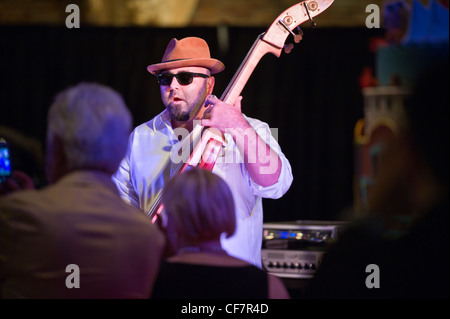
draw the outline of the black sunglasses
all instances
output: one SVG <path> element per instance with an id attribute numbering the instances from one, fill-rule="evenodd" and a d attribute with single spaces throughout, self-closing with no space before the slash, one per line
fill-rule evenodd
<path id="1" fill-rule="evenodd" d="M 176 74 L 168 73 L 170 72 L 164 72 L 166 73 L 161 73 L 157 75 L 157 80 L 160 85 L 170 85 L 174 76 L 177 79 L 178 83 L 182 85 L 187 85 L 192 83 L 194 77 L 201 77 L 206 78 L 210 77 L 209 75 L 198 73 L 184 72 L 180 72 Z"/>

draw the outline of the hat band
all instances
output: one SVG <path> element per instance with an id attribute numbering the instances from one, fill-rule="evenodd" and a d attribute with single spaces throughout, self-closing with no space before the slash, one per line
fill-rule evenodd
<path id="1" fill-rule="evenodd" d="M 175 62 L 175 61 L 188 60 L 193 58 L 184 58 L 182 59 L 176 59 L 164 61 L 161 63 Z"/>

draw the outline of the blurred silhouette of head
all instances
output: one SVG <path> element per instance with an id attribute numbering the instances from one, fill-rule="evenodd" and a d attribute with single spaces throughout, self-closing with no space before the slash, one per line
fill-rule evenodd
<path id="1" fill-rule="evenodd" d="M 132 122 L 132 117 L 120 94 L 106 86 L 94 83 L 81 83 L 58 93 L 48 112 L 46 161 L 47 167 L 47 176 L 49 183 L 54 182 L 62 176 L 71 171 L 82 169 L 92 169 L 104 171 L 110 174 L 114 173 L 125 155 Z"/>

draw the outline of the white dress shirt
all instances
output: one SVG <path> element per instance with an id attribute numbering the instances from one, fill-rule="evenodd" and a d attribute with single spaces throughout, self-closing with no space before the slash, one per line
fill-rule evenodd
<path id="1" fill-rule="evenodd" d="M 281 173 L 277 182 L 271 186 L 263 187 L 255 183 L 251 178 L 240 153 L 230 134 L 224 133 L 227 143 L 216 162 L 212 172 L 223 178 L 229 186 L 234 197 L 236 210 L 237 226 L 235 234 L 229 238 L 222 237 L 221 241 L 223 247 L 229 254 L 242 259 L 261 268 L 261 252 L 263 225 L 263 215 L 262 198 L 277 199 L 284 195 L 292 184 L 293 178 L 290 164 L 280 149 L 279 145 L 271 133 L 268 125 L 260 120 L 245 117 L 248 122 L 269 146 L 279 155 L 282 165 Z M 152 208 L 152 204 L 157 197 L 164 184 L 173 174 L 175 166 L 171 160 L 172 147 L 179 143 L 176 132 L 172 129 L 169 113 L 165 110 L 151 120 L 136 127 L 130 137 L 127 154 L 113 178 L 123 199 L 130 204 L 141 209 L 146 213 Z M 269 168 L 279 164 L 278 163 L 270 163 Z"/>

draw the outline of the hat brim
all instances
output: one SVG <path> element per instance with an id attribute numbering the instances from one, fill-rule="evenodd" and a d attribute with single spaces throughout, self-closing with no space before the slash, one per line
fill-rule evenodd
<path id="1" fill-rule="evenodd" d="M 191 66 L 200 67 L 204 67 L 210 69 L 212 75 L 220 72 L 224 70 L 225 66 L 222 62 L 216 59 L 208 58 L 198 58 L 196 59 L 184 59 L 176 60 L 149 65 L 147 69 L 150 73 L 154 75 L 158 73 L 158 72 L 162 70 L 183 67 Z"/>

